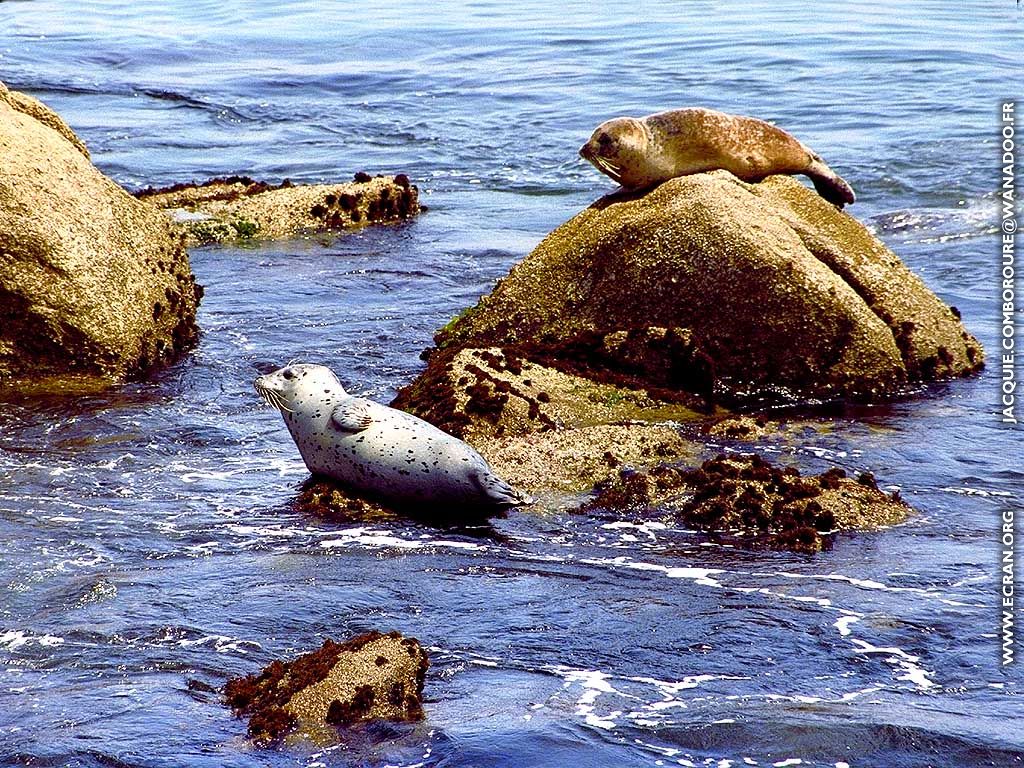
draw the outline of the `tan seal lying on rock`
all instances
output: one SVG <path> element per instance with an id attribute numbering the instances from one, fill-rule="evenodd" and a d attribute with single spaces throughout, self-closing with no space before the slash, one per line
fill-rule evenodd
<path id="1" fill-rule="evenodd" d="M 728 170 L 743 181 L 756 182 L 775 174 L 800 174 L 808 176 L 821 196 L 837 206 L 854 203 L 855 195 L 849 184 L 828 167 L 822 158 L 785 131 L 764 121 L 752 117 L 732 115 L 704 108 L 690 108 L 660 112 L 643 118 L 619 117 L 602 123 L 579 151 L 582 157 L 627 189 L 644 189 L 676 177 L 718 169 Z"/>
<path id="2" fill-rule="evenodd" d="M 483 511 L 497 511 L 531 501 L 497 476 L 473 447 L 412 415 L 345 392 L 334 373 L 324 366 L 296 363 L 255 379 L 254 386 L 267 402 L 279 408 L 310 472 L 334 478 L 347 488 L 372 495 L 383 502 L 403 506 L 453 507 Z"/>

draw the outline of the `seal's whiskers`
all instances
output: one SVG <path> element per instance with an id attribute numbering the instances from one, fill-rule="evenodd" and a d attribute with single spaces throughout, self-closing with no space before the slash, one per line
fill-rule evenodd
<path id="1" fill-rule="evenodd" d="M 256 383 L 255 388 L 262 399 L 270 405 L 280 410 L 286 411 L 290 413 L 295 412 L 286 406 L 282 397 L 279 393 L 257 384 Z"/>
<path id="2" fill-rule="evenodd" d="M 602 157 L 597 157 L 596 159 L 597 163 L 603 172 L 604 172 L 615 181 L 621 183 L 621 171 L 619 166 Z"/>

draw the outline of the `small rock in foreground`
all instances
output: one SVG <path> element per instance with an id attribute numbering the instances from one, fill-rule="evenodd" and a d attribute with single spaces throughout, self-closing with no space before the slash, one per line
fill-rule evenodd
<path id="1" fill-rule="evenodd" d="M 416 722 L 423 719 L 422 694 L 429 659 L 417 639 L 404 637 L 398 632 L 387 633 L 370 632 L 340 643 L 327 639 L 319 650 L 301 656 L 291 662 L 274 661 L 259 674 L 229 680 L 224 689 L 227 702 L 237 714 L 250 716 L 248 734 L 258 743 L 267 744 L 279 739 L 296 727 L 316 729 L 325 725 L 346 726 L 368 721 Z"/>

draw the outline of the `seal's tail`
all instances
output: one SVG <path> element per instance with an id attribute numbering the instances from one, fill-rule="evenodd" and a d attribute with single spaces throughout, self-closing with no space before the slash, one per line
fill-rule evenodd
<path id="1" fill-rule="evenodd" d="M 826 200 L 841 208 L 846 204 L 851 204 L 855 202 L 855 193 L 848 183 L 828 167 L 820 157 L 814 154 L 814 160 L 805 173 L 811 180 L 817 192 Z"/>

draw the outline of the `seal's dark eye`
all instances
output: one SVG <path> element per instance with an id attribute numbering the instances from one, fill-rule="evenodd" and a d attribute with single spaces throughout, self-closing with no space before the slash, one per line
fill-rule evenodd
<path id="1" fill-rule="evenodd" d="M 598 142 L 600 146 L 605 147 L 612 143 L 612 139 L 609 134 L 602 132 L 598 137 Z"/>
<path id="2" fill-rule="evenodd" d="M 295 373 L 290 369 L 285 369 L 282 373 L 283 377 L 288 380 L 291 380 L 295 378 Z"/>

